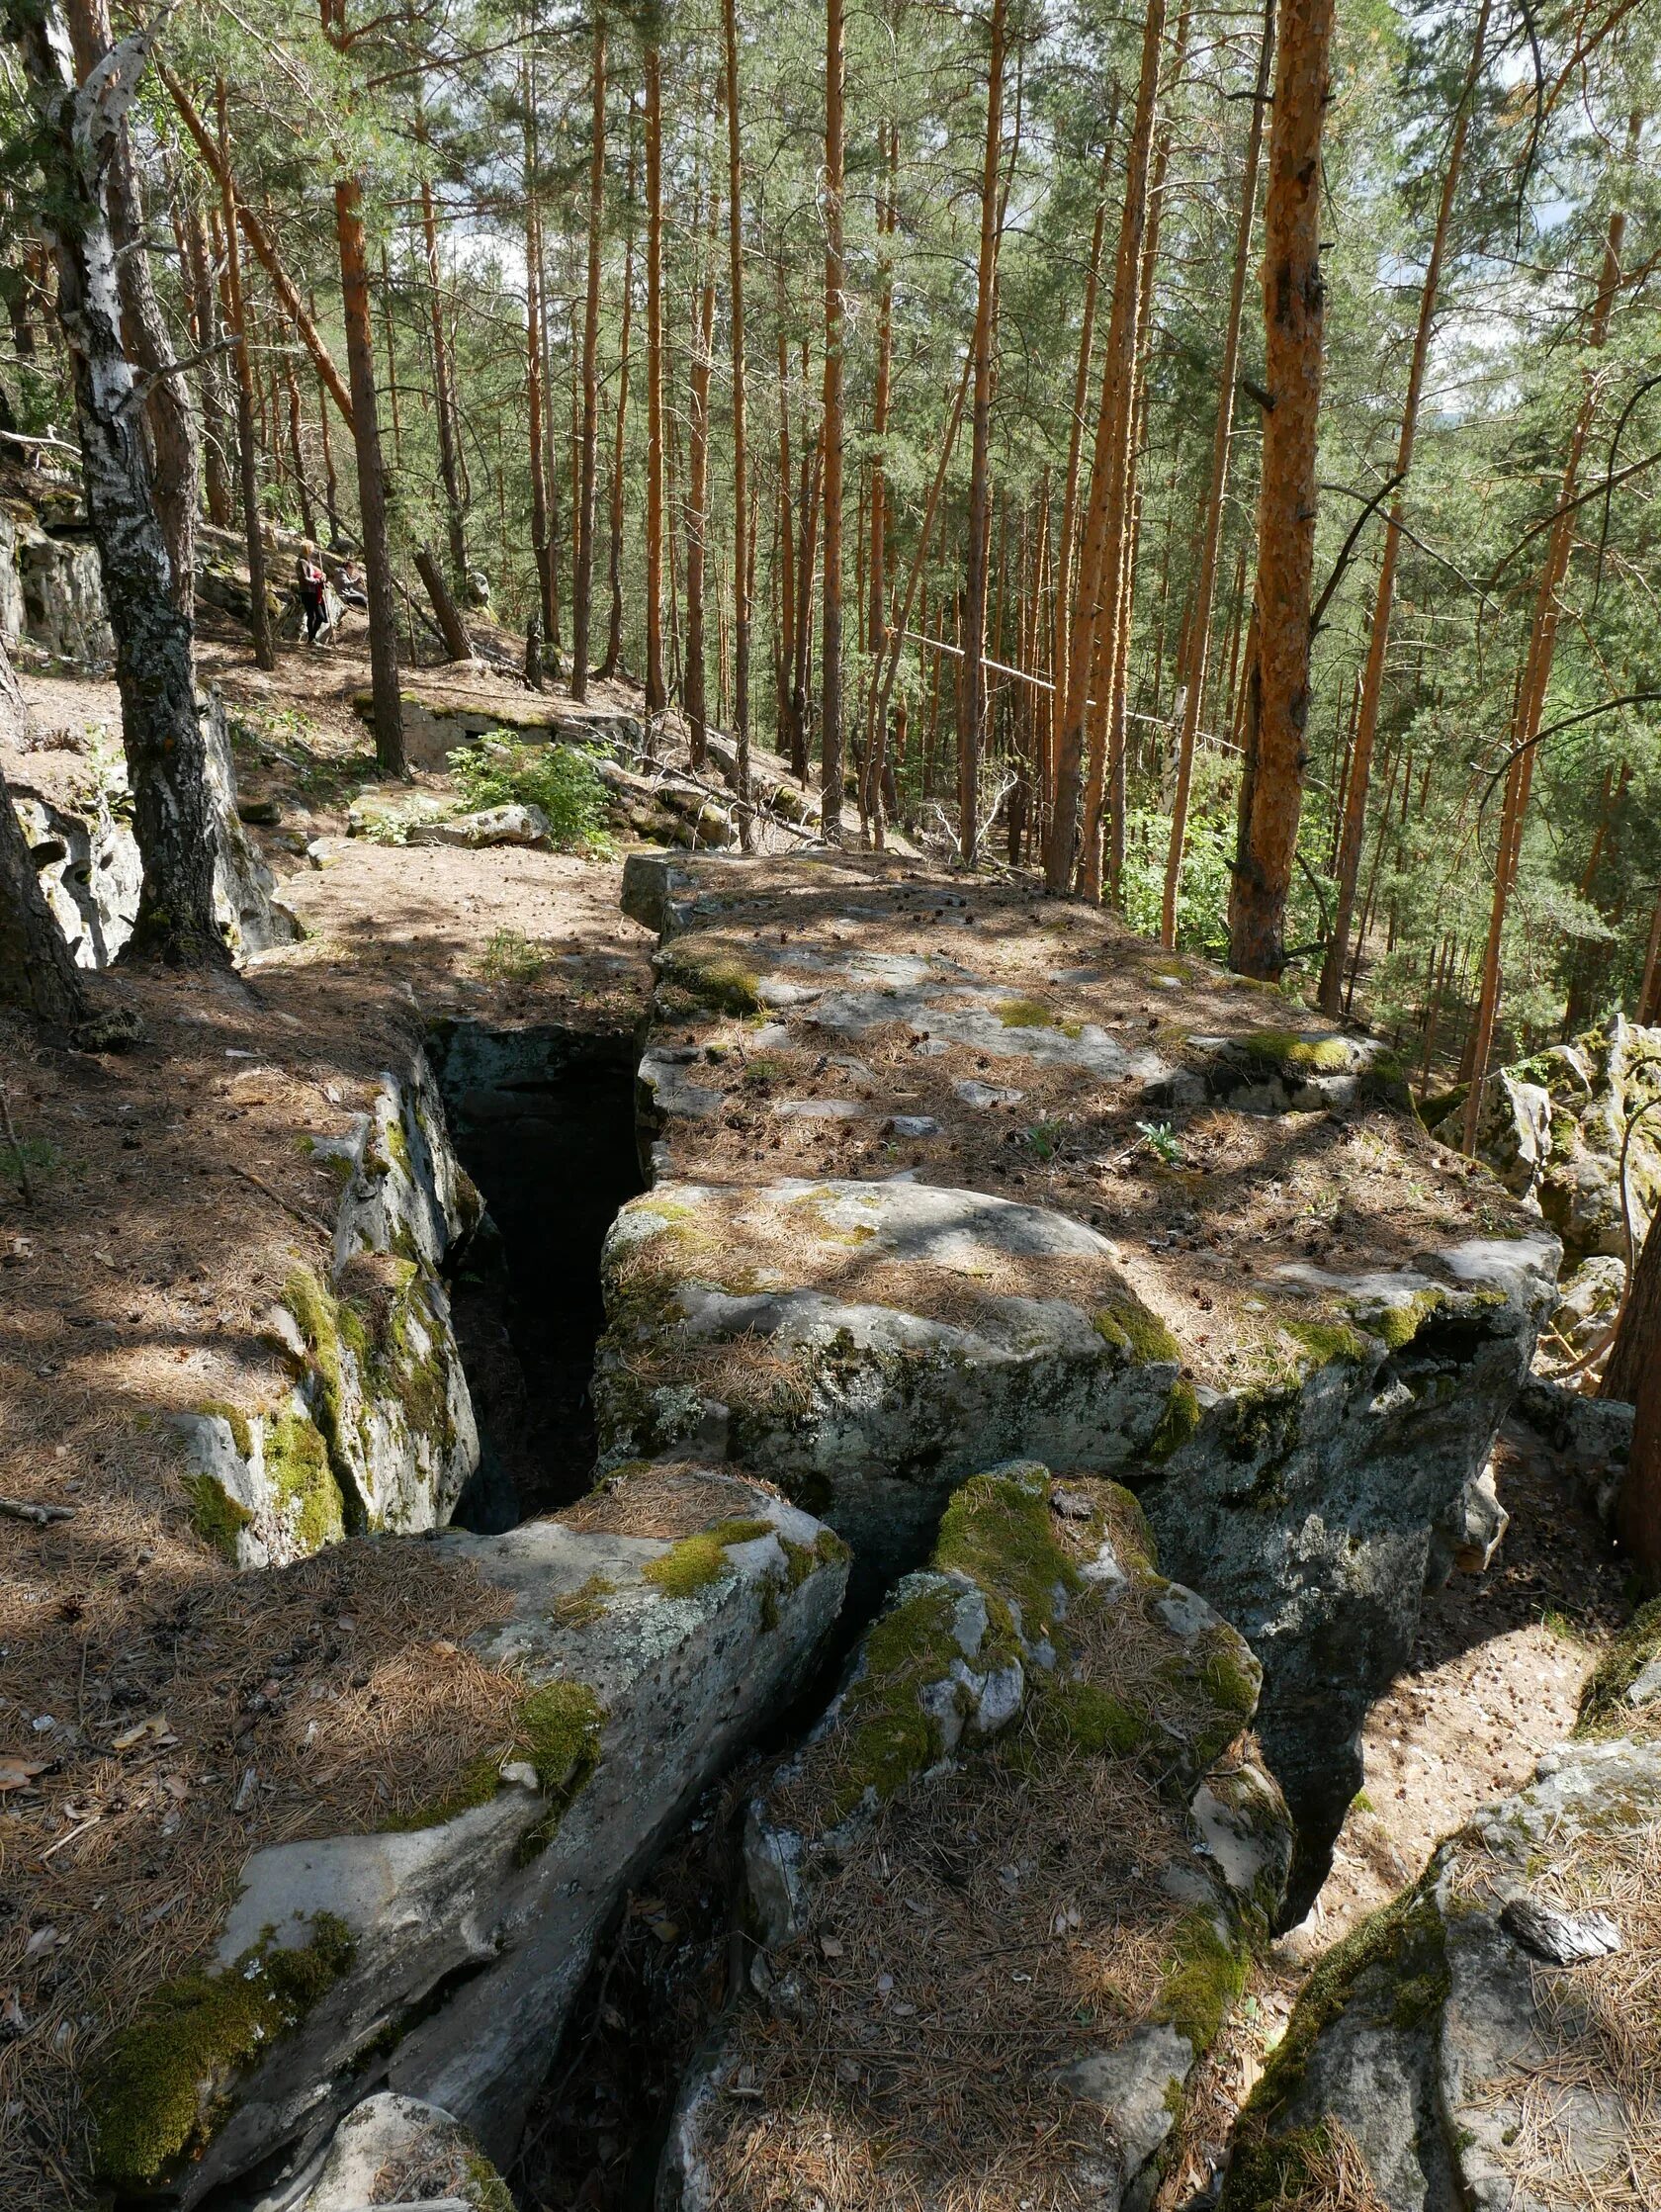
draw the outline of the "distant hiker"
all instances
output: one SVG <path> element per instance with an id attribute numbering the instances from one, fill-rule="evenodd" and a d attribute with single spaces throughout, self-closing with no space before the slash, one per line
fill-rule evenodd
<path id="1" fill-rule="evenodd" d="M 544 688 L 544 671 L 542 654 L 540 616 L 534 608 L 527 618 L 524 669 L 524 679 L 527 686 L 540 691 Z"/>
<path id="2" fill-rule="evenodd" d="M 338 594 L 344 605 L 366 610 L 368 605 L 366 583 L 360 564 L 354 559 L 349 558 L 343 564 L 339 574 L 337 586 Z"/>
<path id="3" fill-rule="evenodd" d="M 314 645 L 326 621 L 326 601 L 327 579 L 318 558 L 315 546 L 306 543 L 303 548 L 297 562 L 297 584 L 305 615 L 306 643 Z"/>

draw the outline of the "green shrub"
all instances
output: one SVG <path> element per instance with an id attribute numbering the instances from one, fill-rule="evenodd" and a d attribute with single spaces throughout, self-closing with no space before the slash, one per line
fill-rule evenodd
<path id="1" fill-rule="evenodd" d="M 483 747 L 457 754 L 451 762 L 452 779 L 470 811 L 511 804 L 535 805 L 547 816 L 555 848 L 603 855 L 611 849 L 606 828 L 606 792 L 587 754 L 571 748 L 553 744 L 532 745 L 509 739 L 492 739 Z"/>

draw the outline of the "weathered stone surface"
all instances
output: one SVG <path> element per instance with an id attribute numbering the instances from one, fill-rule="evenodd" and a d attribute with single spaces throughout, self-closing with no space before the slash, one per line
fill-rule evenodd
<path id="1" fill-rule="evenodd" d="M 613 1460 L 689 1441 L 766 1469 L 854 1542 L 861 1588 L 920 1558 L 945 1491 L 992 1452 L 1115 1473 L 1140 1491 L 1172 1566 L 1246 1633 L 1267 1670 L 1260 1731 L 1304 1838 L 1292 1903 L 1307 1904 L 1359 1775 L 1358 1732 L 1368 1706 L 1409 1654 L 1424 1585 L 1492 1550 L 1504 1521 L 1480 1477 L 1556 1292 L 1557 1239 L 1481 1170 L 1447 1160 L 1407 1109 L 1399 1071 L 1371 1039 L 1266 1022 L 1285 1002 L 1084 917 L 867 857 L 751 862 L 631 855 L 623 900 L 662 936 L 640 1097 L 656 1189 L 621 1215 L 606 1261 L 609 1329 L 596 1372 L 603 1450 Z M 1058 966 L 1049 935 L 1078 929 L 1098 956 Z"/>
<path id="2" fill-rule="evenodd" d="M 1608 1022 L 1499 1074 L 1489 1082 L 1478 1126 L 1478 1149 L 1514 1193 L 1537 1208 L 1562 1240 L 1567 1258 L 1574 1266 L 1598 1254 L 1626 1262 L 1628 1247 L 1620 1185 L 1621 1148 L 1626 1150 L 1626 1186 L 1634 1244 L 1639 1245 L 1661 1199 L 1661 1112 L 1638 1119 L 1639 1109 L 1661 1098 L 1661 1028 L 1637 1026 L 1617 1014 Z M 1459 1141 L 1464 1094 L 1454 1094 L 1435 1133 L 1446 1143 Z"/>
<path id="3" fill-rule="evenodd" d="M 341 1187 L 328 1281 L 297 1267 L 270 1326 L 297 1377 L 291 1398 L 274 1410 L 210 1407 L 179 1418 L 193 1485 L 211 1484 L 217 1498 L 198 1489 L 199 1519 L 243 1567 L 287 1562 L 350 1532 L 410 1533 L 444 1524 L 479 1460 L 479 1441 L 441 1268 L 478 1221 L 479 1200 L 450 1147 L 441 1098 L 423 1054 L 403 1078 L 388 1072 L 373 1106 L 345 1137 L 312 1139 L 313 1155 L 336 1169 Z"/>
<path id="4" fill-rule="evenodd" d="M 114 961 L 132 933 L 141 882 L 141 861 L 131 825 L 126 765 L 116 760 L 104 762 L 68 807 L 28 792 L 17 794 L 17 809 L 40 868 L 43 887 L 78 965 L 103 968 Z M 216 846 L 215 917 L 234 957 L 241 958 L 297 939 L 299 923 L 275 896 L 275 880 L 251 841 L 237 812 L 234 774 L 222 698 L 217 687 L 199 701 Z"/>
<path id="5" fill-rule="evenodd" d="M 462 1776 L 450 1797 L 396 1830 L 268 1846 L 248 1860 L 207 1973 L 267 1974 L 272 1960 L 327 1960 L 306 1988 L 306 2002 L 252 2066 L 198 2082 L 201 2115 L 158 2183 L 166 2201 L 190 2206 L 257 2172 L 272 2201 L 306 2177 L 341 2117 L 377 2089 L 435 2105 L 473 2132 L 488 2157 L 507 2156 L 606 1917 L 702 1788 L 797 1688 L 842 1599 L 846 1552 L 819 1524 L 759 1486 L 692 1465 L 622 1482 L 566 1521 L 534 1521 L 493 1539 L 447 1532 L 430 1540 L 506 1593 L 508 1618 L 469 1639 L 483 1664 L 513 1671 L 525 1685 L 513 1745 Z M 119 2042 L 98 2086 L 94 2115 L 179 2086 L 146 2047 L 143 2019 Z M 640 1525 L 679 1528 L 674 1537 L 627 1533 Z"/>
<path id="6" fill-rule="evenodd" d="M 548 847 L 553 839 L 547 816 L 535 805 L 505 804 L 436 822 L 418 824 L 409 831 L 406 841 L 413 845 L 446 845 L 474 849 L 505 844 Z"/>
<path id="7" fill-rule="evenodd" d="M 1517 1413 L 1561 1455 L 1567 1470 L 1580 1485 L 1606 1526 L 1613 1525 L 1617 1502 L 1630 1457 L 1634 1428 L 1634 1408 L 1622 1402 L 1592 1397 L 1552 1380 L 1534 1378 L 1526 1383 L 1518 1399 Z"/>
<path id="8" fill-rule="evenodd" d="M 1633 2204 L 1661 2202 L 1661 2142 L 1655 2122 L 1649 1999 L 1658 1966 L 1652 1905 L 1661 1798 L 1661 1743 L 1626 1738 L 1573 1743 L 1543 1759 L 1533 1785 L 1483 1814 L 1440 1849 L 1421 1883 L 1332 1951 L 1311 1980 L 1239 2124 L 1222 2199 L 1223 2212 L 1259 2212 L 1281 2203 L 1338 2204 L 1337 2161 L 1359 2161 L 1346 2203 L 1364 2179 L 1387 2212 L 1501 2212 L 1602 2200 Z"/>
<path id="9" fill-rule="evenodd" d="M 84 525 L 47 532 L 27 507 L 0 507 L 0 635 L 9 651 L 26 642 L 55 659 L 86 669 L 106 669 L 114 660 L 114 642 L 106 612 L 96 549 Z"/>
<path id="10" fill-rule="evenodd" d="M 370 2206 L 398 2205 L 415 2212 L 513 2212 L 508 2186 L 472 2136 L 449 2112 L 416 2098 L 382 2092 L 363 2101 L 340 2122 L 315 2181 L 299 2202 L 298 2212 L 366 2212 Z"/>
<path id="11" fill-rule="evenodd" d="M 1000 2194 L 1007 2168 L 1033 2203 L 1146 2204 L 1195 2058 L 1217 2034 L 1284 1886 L 1291 1830 L 1277 1792 L 1239 1744 L 1261 1680 L 1247 1645 L 1194 1594 L 1160 1577 L 1136 1503 L 1115 1485 L 1016 1461 L 974 1478 L 953 1496 L 928 1567 L 903 1579 L 856 1652 L 842 1689 L 800 1752 L 772 1774 L 748 1810 L 743 1850 L 752 1985 L 685 2082 L 658 2178 L 658 2212 L 808 2201 L 833 2173 L 839 2207 L 948 2201 L 970 2178 Z M 1000 2105 L 990 2117 L 972 2096 L 947 2120 L 924 2108 L 955 2093 L 950 2055 L 963 2048 Z M 937 2086 L 918 2104 L 895 2047 L 933 2069 Z"/>

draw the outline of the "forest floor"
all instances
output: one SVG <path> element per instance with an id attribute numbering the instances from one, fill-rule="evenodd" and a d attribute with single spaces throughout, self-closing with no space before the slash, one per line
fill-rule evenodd
<path id="1" fill-rule="evenodd" d="M 201 669 L 264 746 L 239 747 L 243 801 L 268 799 L 277 819 L 256 832 L 308 939 L 210 983 L 117 970 L 94 988 L 140 1013 L 149 1041 L 119 1058 L 48 1051 L 19 1024 L 0 1024 L 0 1074 L 32 1184 L 0 1183 L 0 1497 L 69 1509 L 45 1527 L 0 1519 L 7 1568 L 0 1608 L 0 2110 L 22 2112 L 66 2200 L 78 2156 L 67 2086 L 108 1994 L 111 1925 L 131 1932 L 124 1976 L 175 1973 L 211 1926 L 217 1891 L 190 1862 L 193 1835 L 217 1866 L 277 1835 L 425 1787 L 419 1727 L 390 1730 L 386 1706 L 354 1693 L 461 1631 L 466 1593 L 334 1593 L 328 1637 L 303 1651 L 294 1618 L 242 1623 L 210 1652 L 177 1626 L 207 1630 L 230 1570 L 194 1532 L 158 1411 L 216 1400 L 250 1402 L 275 1385 L 260 1320 L 298 1258 L 321 1255 L 331 1185 L 296 1140 L 341 1127 L 413 1024 L 452 1012 L 623 1031 L 645 1011 L 652 940 L 618 909 L 620 862 L 510 849 L 406 848 L 346 835 L 348 807 L 376 782 L 366 732 L 350 701 L 368 680 L 361 639 L 318 653 L 285 649 L 276 674 L 262 677 L 228 636 L 204 640 Z M 1570 1725 L 1583 1680 L 1621 1610 L 1618 1567 L 1568 1474 L 1526 1430 L 1502 1441 L 1498 1482 L 1513 1523 L 1492 1564 L 1429 1600 L 1412 1662 L 1369 1720 L 1367 1773 L 1315 1915 L 1281 1942 L 1213 2066 L 1216 2135 L 1319 1953 L 1416 1874 L 1435 1842 L 1482 1802 L 1512 1789 Z M 648 2123 L 641 2103 L 664 2098 L 723 1986 L 726 1840 L 739 1791 L 730 1783 L 630 1906 L 566 2036 L 516 2178 L 526 2205 L 621 2207 Z M 32 747 L 4 760 L 8 775 L 51 793 L 87 777 L 120 722 L 114 684 L 25 676 Z M 526 700 L 511 673 L 422 669 L 420 689 Z M 1193 2183 L 1210 2154 L 1203 2106 L 1183 2169 Z M 319 1739 L 317 1684 L 338 1690 Z M 448 780 L 425 772 L 415 785 L 444 797 Z M 212 1696 L 190 1678 L 213 1660 Z M 15 2177 L 0 2157 L 0 2200 Z"/>

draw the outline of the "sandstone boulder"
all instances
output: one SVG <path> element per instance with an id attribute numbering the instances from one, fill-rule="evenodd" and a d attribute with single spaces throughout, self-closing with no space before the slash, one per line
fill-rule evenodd
<path id="1" fill-rule="evenodd" d="M 1247 1644 L 1194 1594 L 1161 1578 L 1136 1502 L 1116 1485 L 1016 1461 L 973 1478 L 954 1493 L 927 1567 L 904 1578 L 857 1649 L 842 1689 L 801 1750 L 771 1775 L 748 1810 L 743 1851 L 750 1983 L 684 2085 L 658 2181 L 659 2212 L 824 2200 L 848 2209 L 917 2202 L 1147 2204 L 1195 2061 L 1216 2035 L 1281 1896 L 1291 1845 L 1285 1809 L 1245 1742 L 1260 1678 Z"/>
<path id="2" fill-rule="evenodd" d="M 267 1846 L 249 1859 L 212 1954 L 188 1981 L 156 1991 L 146 2010 L 107 2044 L 87 2089 L 103 2181 L 184 2207 L 258 2183 L 273 2203 L 310 2174 L 342 2116 L 381 2089 L 435 2105 L 473 2132 L 486 2157 L 506 2158 L 606 1918 L 702 1789 L 798 1687 L 841 1602 L 846 1552 L 827 1531 L 759 1485 L 689 1465 L 618 1482 L 570 1514 L 484 1539 L 450 1531 L 429 1540 L 502 1592 L 501 1619 L 469 1639 L 480 1665 L 509 1670 L 523 1689 L 510 1741 L 460 1774 L 447 1794 L 394 1829 Z"/>

